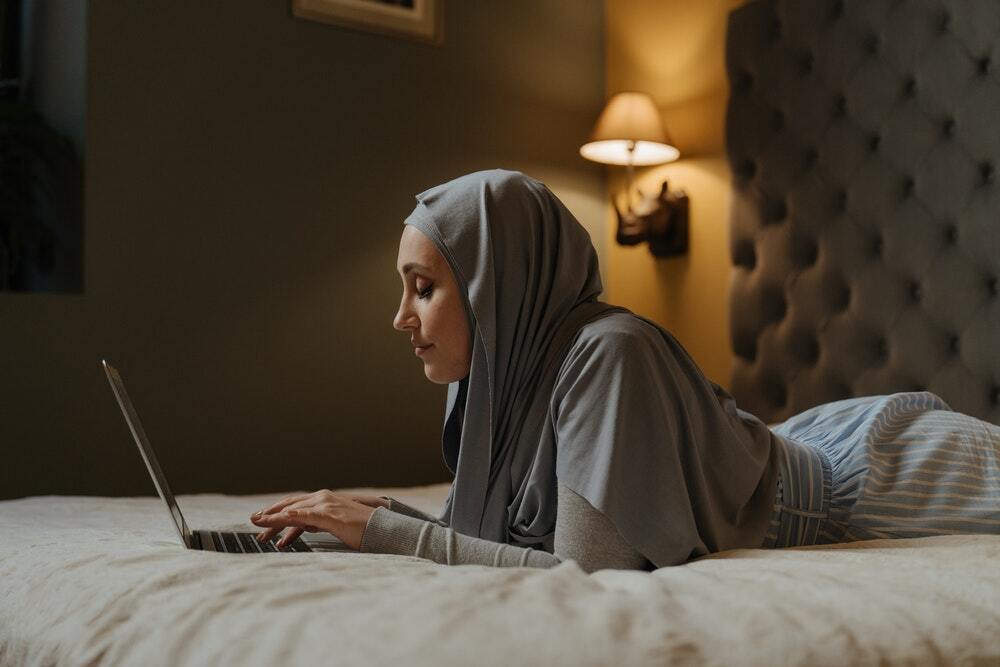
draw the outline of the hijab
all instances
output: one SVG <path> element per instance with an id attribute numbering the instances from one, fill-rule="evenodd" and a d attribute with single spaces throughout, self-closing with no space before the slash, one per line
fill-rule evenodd
<path id="1" fill-rule="evenodd" d="M 543 183 L 516 171 L 496 169 L 468 174 L 419 193 L 416 207 L 403 223 L 414 226 L 433 241 L 450 266 L 463 297 L 472 342 L 469 374 L 448 386 L 442 446 L 445 463 L 454 476 L 442 517 L 457 532 L 493 541 L 552 550 L 557 504 L 557 438 L 549 405 L 567 353 L 585 325 L 623 312 L 658 330 L 664 357 L 682 355 L 684 364 L 697 368 L 668 332 L 622 308 L 596 301 L 603 290 L 596 253 L 585 229 Z M 670 509 L 656 490 L 617 479 L 614 489 L 593 481 L 612 478 L 608 470 L 572 470 L 563 465 L 558 478 L 610 517 L 624 537 L 656 565 L 667 564 L 667 550 L 657 536 L 656 522 L 671 522 Z M 666 433 L 646 433 L 618 467 L 645 480 L 644 461 L 662 460 L 653 453 L 645 457 L 643 449 L 663 448 Z M 763 424 L 750 415 L 736 410 L 727 394 L 696 371 L 687 374 L 701 380 L 701 400 L 708 396 L 713 409 Z M 767 466 L 769 447 L 759 434 L 746 460 L 732 460 L 736 467 L 750 468 L 754 487 Z M 583 400 L 635 404 L 624 395 L 603 396 L 597 386 Z M 617 464 L 615 457 L 595 456 L 575 459 L 600 468 Z M 623 511 L 650 517 L 644 529 Z M 592 449 L 615 450 L 615 443 L 592 442 Z M 747 493 L 738 485 L 736 505 L 744 506 Z M 758 520 L 751 529 L 763 537 Z M 700 549 L 712 549 L 699 537 Z M 728 523 L 740 523 L 738 517 L 728 516 Z M 676 442 L 676 447 L 700 444 Z"/>

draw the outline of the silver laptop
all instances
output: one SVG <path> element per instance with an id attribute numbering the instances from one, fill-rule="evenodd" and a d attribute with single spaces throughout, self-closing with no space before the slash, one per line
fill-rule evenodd
<path id="1" fill-rule="evenodd" d="M 189 549 L 235 553 L 296 552 L 323 551 L 354 551 L 338 540 L 320 539 L 313 544 L 320 549 L 313 549 L 299 537 L 280 551 L 275 547 L 275 540 L 263 543 L 256 541 L 255 533 L 206 530 L 190 530 L 170 489 L 118 371 L 103 359 L 102 365 L 158 493 L 165 503 L 182 542 Z"/>

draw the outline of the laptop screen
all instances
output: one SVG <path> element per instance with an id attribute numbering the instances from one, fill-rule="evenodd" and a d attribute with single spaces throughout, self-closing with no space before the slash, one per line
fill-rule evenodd
<path id="1" fill-rule="evenodd" d="M 129 398 L 120 374 L 106 360 L 102 360 L 102 364 L 121 409 L 159 494 L 167 506 L 174 524 L 185 546 L 191 548 L 191 533 L 176 502 L 141 424 L 138 416 Z"/>

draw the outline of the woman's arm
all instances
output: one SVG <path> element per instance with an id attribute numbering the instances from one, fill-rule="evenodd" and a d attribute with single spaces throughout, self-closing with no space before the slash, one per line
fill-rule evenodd
<path id="1" fill-rule="evenodd" d="M 555 553 L 494 542 L 457 533 L 432 517 L 428 520 L 378 507 L 369 519 L 361 541 L 361 552 L 386 553 L 417 556 L 447 565 L 476 564 L 500 567 L 522 566 L 544 568 L 552 567 L 571 558 L 587 573 L 601 569 L 646 569 L 650 563 L 623 539 L 608 519 L 581 497 L 560 483 L 554 546 Z"/>
<path id="2" fill-rule="evenodd" d="M 589 573 L 602 569 L 654 569 L 651 563 L 624 539 L 609 519 L 584 498 L 560 482 L 558 486 L 558 511 L 553 551 L 564 560 L 573 558 L 584 571 Z"/>

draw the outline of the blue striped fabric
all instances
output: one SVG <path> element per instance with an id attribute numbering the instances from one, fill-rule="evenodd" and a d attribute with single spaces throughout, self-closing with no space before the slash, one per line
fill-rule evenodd
<path id="1" fill-rule="evenodd" d="M 779 444 L 779 482 L 771 526 L 762 546 L 770 548 L 885 538 L 912 537 L 964 533 L 1000 533 L 1000 427 L 952 410 L 941 398 L 930 392 L 906 392 L 888 395 L 853 398 L 817 406 L 770 427 Z"/>

